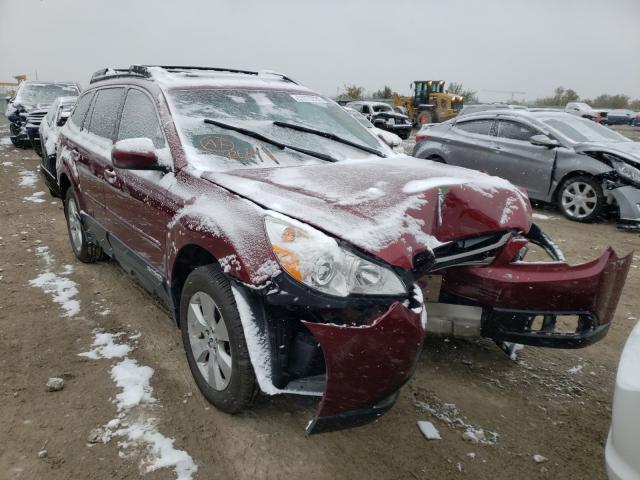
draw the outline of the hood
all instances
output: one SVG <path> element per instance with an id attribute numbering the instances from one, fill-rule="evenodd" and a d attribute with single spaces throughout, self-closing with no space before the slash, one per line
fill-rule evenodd
<path id="1" fill-rule="evenodd" d="M 408 119 L 408 116 L 400 113 L 391 111 L 386 111 L 388 112 L 375 112 L 371 114 L 372 118 L 374 117 L 379 118 L 389 118 L 404 119 Z"/>
<path id="2" fill-rule="evenodd" d="M 640 164 L 640 142 L 626 142 L 599 143 L 581 143 L 574 146 L 574 150 L 578 153 L 607 153 L 621 157 L 624 159 L 636 164 Z"/>
<path id="3" fill-rule="evenodd" d="M 396 156 L 386 159 L 370 159 L 275 168 L 249 169 L 222 172 L 205 172 L 202 177 L 258 204 L 265 208 L 295 218 L 356 246 L 390 264 L 405 268 L 412 268 L 414 256 L 448 241 L 509 229 L 528 231 L 531 225 L 531 208 L 526 196 L 507 181 L 470 170 L 405 156 Z"/>

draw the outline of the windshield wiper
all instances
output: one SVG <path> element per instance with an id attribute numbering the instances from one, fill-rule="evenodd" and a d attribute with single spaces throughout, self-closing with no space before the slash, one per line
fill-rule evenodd
<path id="1" fill-rule="evenodd" d="M 211 124 L 224 129 L 235 131 L 247 136 L 257 139 L 275 146 L 282 150 L 288 149 L 302 153 L 329 162 L 338 162 L 338 160 L 329 155 L 283 143 L 263 135 L 257 132 L 241 127 L 236 126 L 215 120 L 205 118 L 203 123 Z"/>
<path id="2" fill-rule="evenodd" d="M 349 140 L 330 132 L 326 132 L 301 125 L 278 121 L 274 121 L 273 125 L 316 135 L 333 140 L 340 143 L 368 152 L 383 158 L 387 158 L 385 154 L 374 148 L 363 145 Z"/>

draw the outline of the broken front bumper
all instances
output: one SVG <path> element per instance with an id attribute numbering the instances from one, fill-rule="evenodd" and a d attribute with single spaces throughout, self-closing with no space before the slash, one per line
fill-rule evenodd
<path id="1" fill-rule="evenodd" d="M 580 348 L 595 342 L 606 335 L 621 294 L 631 262 L 632 253 L 620 259 L 610 247 L 597 260 L 572 267 L 563 261 L 547 262 L 531 262 L 509 261 L 510 255 L 524 245 L 517 240 L 512 240 L 511 245 L 507 244 L 502 254 L 489 266 L 452 268 L 443 273 L 441 302 L 482 306 L 481 335 L 502 342 L 506 341 L 539 346 L 562 348 Z"/>
<path id="2" fill-rule="evenodd" d="M 324 355 L 326 370 L 326 379 L 323 396 L 317 413 L 305 430 L 309 434 L 342 429 L 365 424 L 374 420 L 392 407 L 402 385 L 408 381 L 414 370 L 422 345 L 424 334 L 423 322 L 419 314 L 396 302 L 381 316 L 370 325 L 353 327 L 330 324 L 303 322 L 320 344 Z"/>

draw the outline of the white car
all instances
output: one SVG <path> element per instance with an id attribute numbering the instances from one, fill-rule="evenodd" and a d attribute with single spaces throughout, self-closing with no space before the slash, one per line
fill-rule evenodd
<path id="1" fill-rule="evenodd" d="M 623 350 L 618 368 L 614 393 L 612 422 L 606 446 L 605 453 L 607 472 L 610 480 L 640 480 L 640 336 L 640 322 L 638 322 L 629 337 Z"/>
<path id="2" fill-rule="evenodd" d="M 565 108 L 565 112 L 567 113 L 585 118 L 593 119 L 596 118 L 596 113 L 591 106 L 583 102 L 568 102 Z"/>
<path id="3" fill-rule="evenodd" d="M 376 127 L 361 113 L 356 110 L 349 107 L 345 107 L 345 110 L 355 118 L 360 123 L 370 131 L 370 133 L 380 139 L 396 153 L 405 154 L 402 144 L 402 139 L 397 135 L 393 133 Z"/>

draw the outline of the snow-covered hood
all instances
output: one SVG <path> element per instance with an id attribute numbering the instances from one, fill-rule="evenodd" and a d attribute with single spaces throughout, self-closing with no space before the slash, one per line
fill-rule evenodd
<path id="1" fill-rule="evenodd" d="M 609 153 L 613 155 L 619 156 L 635 164 L 640 164 L 640 142 L 626 142 L 622 142 L 596 143 L 597 142 L 584 143 L 580 143 L 574 146 L 574 150 L 578 153 L 600 152 L 605 153 Z"/>
<path id="2" fill-rule="evenodd" d="M 223 172 L 206 172 L 202 177 L 258 204 L 265 208 L 295 218 L 351 243 L 391 264 L 405 268 L 411 268 L 416 254 L 452 240 L 508 229 L 528 231 L 531 224 L 531 208 L 526 195 L 505 180 L 470 170 L 405 156 L 396 156 L 388 159 L 371 159 L 275 168 L 247 169 Z"/>

